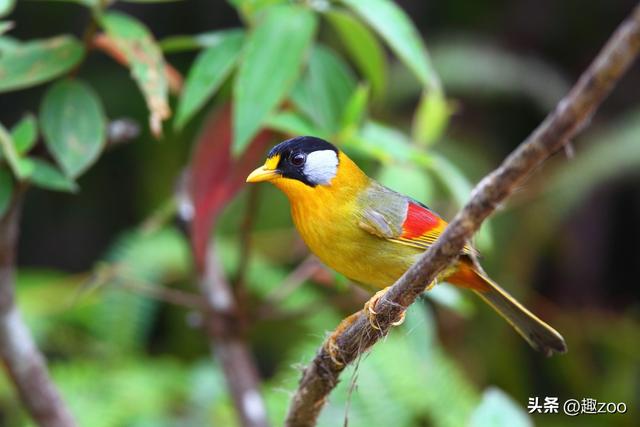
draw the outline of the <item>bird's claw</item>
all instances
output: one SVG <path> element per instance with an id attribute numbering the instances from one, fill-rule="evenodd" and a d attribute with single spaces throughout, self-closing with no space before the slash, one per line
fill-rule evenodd
<path id="1" fill-rule="evenodd" d="M 361 313 L 357 312 L 342 320 L 336 329 L 327 339 L 324 345 L 324 349 L 333 363 L 337 366 L 341 367 L 345 365 L 344 357 L 343 357 L 341 349 L 337 343 L 337 339 L 342 333 L 346 329 L 355 321 L 356 321 Z M 378 313 L 375 309 L 377 302 L 387 290 L 386 288 L 377 293 L 364 304 L 364 311 L 372 328 L 377 330 L 381 330 L 380 326 L 377 323 L 376 316 Z M 402 311 L 397 320 L 391 323 L 391 326 L 399 326 L 405 321 L 405 312 Z"/>
<path id="2" fill-rule="evenodd" d="M 378 301 L 384 294 L 388 288 L 386 288 L 380 291 L 379 291 L 365 303 L 364 309 L 368 319 L 371 327 L 376 330 L 381 330 L 381 329 L 377 322 L 376 315 L 379 313 L 374 309 Z M 405 318 L 405 313 L 406 312 L 402 311 L 399 319 L 391 323 L 391 326 L 399 326 L 404 322 Z"/>
<path id="3" fill-rule="evenodd" d="M 402 325 L 404 323 L 406 315 L 405 311 L 402 311 L 400 314 L 400 318 L 396 321 L 391 323 L 391 325 L 395 327 L 398 326 Z"/>
<path id="4" fill-rule="evenodd" d="M 341 360 L 340 353 L 340 349 L 336 342 L 337 336 L 335 332 L 330 335 L 325 344 L 325 348 L 331 360 L 335 365 L 340 367 L 345 365 Z"/>

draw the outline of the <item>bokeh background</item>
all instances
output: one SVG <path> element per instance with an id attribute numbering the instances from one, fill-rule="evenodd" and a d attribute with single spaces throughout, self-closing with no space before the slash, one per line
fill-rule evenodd
<path id="1" fill-rule="evenodd" d="M 466 425 L 631 426 L 640 424 L 640 249 L 640 68 L 636 63 L 573 145 L 573 153 L 559 153 L 539 170 L 486 225 L 476 241 L 490 275 L 565 336 L 570 352 L 548 359 L 530 349 L 503 320 L 471 295 L 443 287 L 413 308 L 406 323 L 359 361 L 357 372 L 349 369 L 321 416 L 321 426 L 349 425 L 454 426 Z M 140 136 L 108 149 L 78 181 L 79 192 L 72 194 L 35 188 L 28 190 L 21 223 L 18 262 L 18 303 L 47 358 L 53 377 L 82 426 L 233 426 L 237 423 L 221 370 L 211 353 L 198 310 L 149 296 L 149 288 L 171 288 L 198 297 L 188 240 L 171 214 L 176 182 L 189 161 L 201 128 L 230 97 L 229 80 L 181 131 L 166 123 L 164 137 L 157 141 L 148 129 L 145 101 L 126 69 L 99 51 L 90 53 L 76 75 L 94 87 L 110 119 L 125 117 L 139 123 Z M 450 218 L 465 200 L 474 182 L 495 167 L 543 119 L 599 50 L 611 32 L 631 10 L 635 1 L 398 1 L 424 38 L 445 92 L 450 121 L 426 146 L 411 141 L 413 116 L 420 101 L 421 83 L 386 46 L 387 74 L 385 91 L 369 100 L 367 116 L 404 135 L 378 133 L 372 138 L 375 154 L 344 145 L 367 171 L 398 191 L 408 193 Z M 324 335 L 342 318 L 360 308 L 367 297 L 342 278 L 314 264 L 292 226 L 285 197 L 264 184 L 250 192 L 244 186 L 224 208 L 213 233 L 227 277 L 234 284 L 242 267 L 247 339 L 263 379 L 262 390 L 274 425 L 281 424 L 301 366 L 311 360 Z M 145 23 L 157 40 L 248 25 L 231 2 L 191 0 L 161 3 L 116 3 L 112 7 Z M 16 23 L 9 36 L 24 40 L 70 33 L 81 39 L 90 19 L 89 8 L 77 3 L 19 0 L 9 19 Z M 628 413 L 615 415 L 526 414 L 529 397 L 625 402 Z M 38 113 L 47 84 L 0 94 L 0 123 L 11 127 L 29 111 Z M 0 424 L 16 427 L 29 422 L 6 378 L 0 381 Z M 316 38 L 342 58 L 354 83 L 366 81 L 331 26 L 321 19 Z M 186 76 L 200 49 L 165 51 L 166 60 Z M 426 154 L 426 160 L 397 154 L 396 139 Z M 274 133 L 273 144 L 287 135 Z"/>

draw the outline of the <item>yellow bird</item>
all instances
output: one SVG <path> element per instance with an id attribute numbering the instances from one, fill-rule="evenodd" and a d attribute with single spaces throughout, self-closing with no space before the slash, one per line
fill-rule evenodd
<path id="1" fill-rule="evenodd" d="M 246 179 L 251 183 L 268 181 L 284 192 L 290 202 L 293 221 L 299 233 L 311 251 L 326 265 L 372 291 L 379 291 L 393 284 L 442 233 L 447 224 L 444 220 L 422 203 L 385 187 L 369 177 L 344 153 L 328 142 L 315 137 L 303 136 L 287 140 L 275 146 L 268 154 L 265 164 L 252 172 Z M 438 279 L 462 287 L 471 289 L 508 321 L 532 347 L 548 355 L 565 352 L 567 347 L 560 334 L 525 308 L 487 276 L 476 261 L 475 249 L 467 245 L 455 266 L 442 274 Z"/>

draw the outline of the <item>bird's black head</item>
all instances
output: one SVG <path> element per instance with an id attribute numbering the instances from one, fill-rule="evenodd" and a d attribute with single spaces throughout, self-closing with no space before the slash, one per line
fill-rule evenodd
<path id="1" fill-rule="evenodd" d="M 284 141 L 274 147 L 269 153 L 265 165 L 265 169 L 274 168 L 281 177 L 298 180 L 309 186 L 326 185 L 336 176 L 339 161 L 338 150 L 334 145 L 322 139 L 309 136 L 301 136 Z"/>

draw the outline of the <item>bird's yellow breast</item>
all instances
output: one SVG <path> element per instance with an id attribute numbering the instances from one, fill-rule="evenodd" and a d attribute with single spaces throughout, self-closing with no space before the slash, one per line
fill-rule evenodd
<path id="1" fill-rule="evenodd" d="M 362 210 L 358 203 L 358 195 L 370 182 L 369 178 L 347 157 L 340 152 L 338 173 L 329 186 L 311 187 L 297 180 L 278 178 L 272 182 L 285 193 L 290 201 L 293 221 L 299 233 L 309 248 L 322 262 L 350 279 L 374 289 L 379 289 L 393 284 L 415 260 L 420 253 L 419 250 L 382 239 L 367 232 L 359 226 Z"/>

